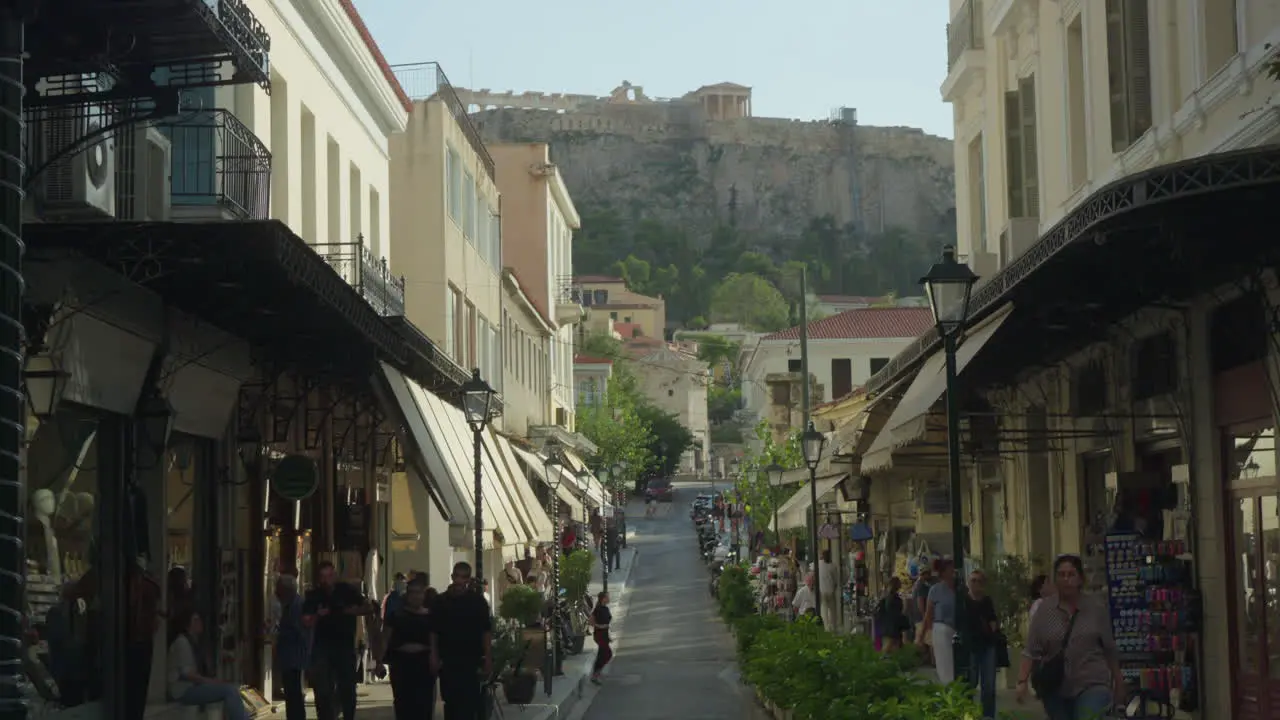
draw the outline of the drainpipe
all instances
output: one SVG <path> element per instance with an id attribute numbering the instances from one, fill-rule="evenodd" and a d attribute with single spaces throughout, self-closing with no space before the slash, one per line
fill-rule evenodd
<path id="1" fill-rule="evenodd" d="M 23 251 L 21 232 L 23 195 L 23 98 L 25 90 L 22 76 L 27 2 L 8 3 L 0 11 L 0 717 L 17 720 L 26 719 L 27 709 L 23 693 L 25 683 L 22 665 L 25 560 L 23 542 L 25 534 L 24 491 L 20 473 L 20 453 L 24 434 L 25 397 L 22 388 L 24 330 L 21 321 L 24 281 L 21 266 Z"/>

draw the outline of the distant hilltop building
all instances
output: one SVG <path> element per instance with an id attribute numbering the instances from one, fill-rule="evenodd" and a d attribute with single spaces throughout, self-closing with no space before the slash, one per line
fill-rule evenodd
<path id="1" fill-rule="evenodd" d="M 513 91 L 497 92 L 487 89 L 473 90 L 454 87 L 461 102 L 468 107 L 468 112 L 501 109 L 543 110 L 567 112 L 604 104 L 676 104 L 699 107 L 707 120 L 730 120 L 752 116 L 750 87 L 728 82 L 704 86 L 679 98 L 649 98 L 642 88 L 625 81 L 606 96 L 528 91 L 518 93 Z"/>

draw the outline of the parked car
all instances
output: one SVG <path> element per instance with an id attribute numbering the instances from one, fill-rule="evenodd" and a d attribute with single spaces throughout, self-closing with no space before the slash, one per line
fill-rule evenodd
<path id="1" fill-rule="evenodd" d="M 647 498 L 660 502 L 672 502 L 674 499 L 674 491 L 670 479 L 655 479 L 648 482 L 645 493 Z"/>

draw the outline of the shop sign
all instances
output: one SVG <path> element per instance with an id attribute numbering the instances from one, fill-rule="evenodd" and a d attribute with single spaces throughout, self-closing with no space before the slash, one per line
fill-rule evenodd
<path id="1" fill-rule="evenodd" d="M 279 496 L 288 500 L 301 501 L 310 497 L 317 490 L 319 479 L 317 465 L 311 458 L 304 455 L 291 454 L 284 457 L 277 463 L 270 477 L 271 486 Z"/>

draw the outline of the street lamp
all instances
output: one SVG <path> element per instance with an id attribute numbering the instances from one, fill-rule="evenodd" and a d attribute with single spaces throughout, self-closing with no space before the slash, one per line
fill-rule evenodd
<path id="1" fill-rule="evenodd" d="M 782 479 L 787 469 L 775 462 L 767 466 L 763 469 L 767 476 L 770 488 L 770 497 L 773 513 L 773 526 L 775 534 L 775 545 L 781 545 L 780 528 L 778 514 L 777 489 L 782 485 Z"/>
<path id="2" fill-rule="evenodd" d="M 625 509 L 627 502 L 627 493 L 626 489 L 628 464 L 624 461 L 620 461 L 613 466 L 613 476 L 616 490 L 617 506 L 624 509 L 620 518 L 615 511 L 617 530 L 620 536 L 620 547 L 624 550 L 627 546 L 627 520 Z"/>
<path id="3" fill-rule="evenodd" d="M 801 437 L 802 451 L 809 473 L 811 523 L 810 532 L 810 550 L 809 554 L 813 568 L 814 586 L 814 607 L 821 618 L 821 594 L 823 590 L 818 569 L 818 500 L 816 482 L 816 474 L 821 458 L 826 439 L 824 434 L 816 430 L 811 420 Z"/>
<path id="4" fill-rule="evenodd" d="M 52 418 L 67 386 L 70 375 L 60 367 L 58 360 L 54 357 L 46 355 L 36 355 L 28 358 L 24 375 L 26 394 L 30 412 L 42 423 Z"/>
<path id="5" fill-rule="evenodd" d="M 955 616 L 962 619 L 966 613 L 964 527 L 962 515 L 959 402 L 956 393 L 956 351 L 959 338 L 967 322 L 972 289 L 978 278 L 967 265 L 956 260 L 954 246 L 945 246 L 940 259 L 920 281 L 928 294 L 937 330 L 944 344 L 947 424 L 947 447 L 954 569 L 957 579 Z M 956 627 L 953 648 L 956 677 L 967 677 L 969 658 L 966 651 L 967 625 L 961 621 Z"/>
<path id="6" fill-rule="evenodd" d="M 544 672 L 544 690 L 548 696 L 552 693 L 553 677 L 557 672 L 559 645 L 560 614 L 559 601 L 560 571 L 560 512 L 558 492 L 562 475 L 562 463 L 559 457 L 559 448 L 553 443 L 548 443 L 544 450 L 546 457 L 544 461 L 544 477 L 551 491 L 550 500 L 555 540 L 552 551 L 552 585 L 551 592 L 552 602 L 551 631 L 546 635 L 551 639 L 546 643 L 546 668 Z"/>
<path id="7" fill-rule="evenodd" d="M 491 405 L 495 392 L 491 386 L 482 379 L 479 367 L 472 370 L 472 378 L 462 385 L 463 407 L 467 422 L 473 433 L 474 455 L 474 525 L 475 579 L 482 589 L 484 580 L 483 569 L 483 515 L 482 511 L 483 497 L 482 463 L 483 433 L 490 419 Z"/>

